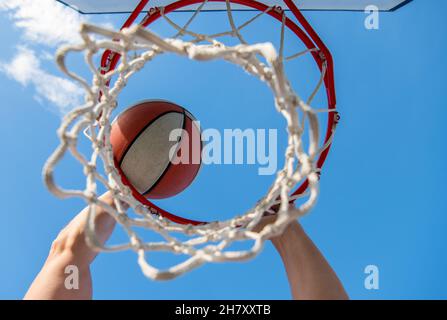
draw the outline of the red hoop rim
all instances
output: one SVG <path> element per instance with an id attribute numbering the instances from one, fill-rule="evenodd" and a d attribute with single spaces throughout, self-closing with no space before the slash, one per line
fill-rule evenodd
<path id="1" fill-rule="evenodd" d="M 328 117 L 326 133 L 323 145 L 327 145 L 318 158 L 316 166 L 318 170 L 321 170 L 326 160 L 331 147 L 332 142 L 329 142 L 332 136 L 334 128 L 339 119 L 336 109 L 336 99 L 333 60 L 330 52 L 318 35 L 299 10 L 292 0 L 284 0 L 284 2 L 302 27 L 302 28 L 288 17 L 285 18 L 285 26 L 295 34 L 304 44 L 311 53 L 321 72 L 323 71 L 324 62 L 326 65 L 326 72 L 324 76 L 324 82 L 328 103 Z M 118 166 L 116 167 L 122 178 L 123 183 L 130 188 L 134 197 L 144 205 L 153 209 L 155 213 L 170 220 L 175 223 L 183 224 L 200 225 L 207 224 L 208 222 L 187 219 L 169 212 L 159 207 L 147 199 L 136 190 L 129 182 Z M 103 73 L 114 70 L 120 59 L 121 55 L 115 53 L 110 50 L 106 50 L 102 55 L 101 64 L 101 69 Z M 202 3 L 204 0 L 180 0 L 164 7 L 164 13 L 167 14 L 180 8 L 196 4 Z M 266 4 L 253 0 L 229 0 L 230 3 L 239 4 L 264 12 L 270 8 Z M 121 29 L 129 27 L 133 24 L 146 5 L 148 4 L 149 0 L 141 0 L 135 9 L 123 25 Z M 145 28 L 163 16 L 158 8 L 150 8 L 155 10 L 148 10 L 147 14 L 139 24 Z M 309 180 L 305 180 L 291 195 L 296 196 L 304 193 L 307 189 L 309 184 Z M 282 23 L 282 9 L 280 10 L 270 10 L 266 13 Z M 207 0 L 210 2 L 224 2 L 227 0 Z"/>

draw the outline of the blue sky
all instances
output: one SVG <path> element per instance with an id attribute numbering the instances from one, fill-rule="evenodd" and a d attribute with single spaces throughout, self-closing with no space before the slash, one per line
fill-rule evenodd
<path id="1" fill-rule="evenodd" d="M 301 223 L 337 272 L 351 297 L 357 299 L 384 299 L 447 298 L 446 255 L 447 202 L 444 195 L 447 185 L 445 138 L 447 131 L 442 124 L 447 115 L 445 98 L 447 65 L 445 61 L 447 24 L 444 15 L 447 3 L 437 0 L 414 1 L 396 12 L 380 14 L 380 30 L 366 30 L 363 26 L 365 14 L 350 12 L 305 12 L 307 17 L 330 49 L 334 57 L 338 105 L 342 118 L 321 182 L 321 193 L 317 206 Z M 2 0 L 0 4 L 0 30 L 4 45 L 0 55 L 1 136 L 3 179 L 0 189 L 2 223 L 0 227 L 1 270 L 0 275 L 0 298 L 20 299 L 42 265 L 52 241 L 60 230 L 84 205 L 79 199 L 61 201 L 49 193 L 42 183 L 41 168 L 58 143 L 55 133 L 62 114 L 73 107 L 82 97 L 79 90 L 58 71 L 51 59 L 58 45 L 77 40 L 76 27 L 84 19 L 109 26 L 119 26 L 125 17 L 121 15 L 82 17 L 50 1 L 39 1 L 40 9 L 30 1 Z M 200 120 L 204 128 L 277 128 L 281 147 L 285 138 L 284 121 L 274 110 L 270 94 L 263 84 L 233 66 L 220 62 L 201 64 L 166 56 L 156 61 L 133 79 L 120 98 L 120 108 L 142 99 L 163 98 L 184 105 Z M 255 260 L 242 263 L 209 264 L 170 282 L 156 282 L 146 279 L 140 271 L 133 252 L 101 254 L 92 266 L 95 298 L 156 299 L 227 298 L 289 299 L 290 295 L 287 280 L 279 257 L 270 243 Z M 259 177 L 255 166 L 211 166 L 204 169 L 191 187 L 177 197 L 160 202 L 165 208 L 196 218 L 225 218 L 250 208 L 271 183 L 273 177 Z M 289 68 L 289 79 L 305 94 L 317 76 L 311 61 L 305 59 L 298 69 Z M 276 39 L 278 24 L 267 20 L 246 31 L 250 40 Z M 380 269 L 380 290 L 370 292 L 364 288 L 364 268 L 372 263 Z M 81 185 L 84 179 L 75 164 L 67 161 L 58 177 L 65 183 Z M 196 25 L 212 30 L 221 14 L 209 14 Z M 153 26 L 160 35 L 169 32 L 165 24 Z M 81 59 L 74 58 L 71 66 L 83 70 Z M 250 15 L 240 12 L 235 18 L 242 21 Z M 180 21 L 189 18 L 184 13 L 173 17 Z M 162 263 L 170 262 L 170 257 L 155 257 Z M 123 239 L 118 230 L 111 241 Z M 323 96 L 319 96 L 316 103 L 324 103 Z M 45 9 L 55 13 L 45 17 Z"/>

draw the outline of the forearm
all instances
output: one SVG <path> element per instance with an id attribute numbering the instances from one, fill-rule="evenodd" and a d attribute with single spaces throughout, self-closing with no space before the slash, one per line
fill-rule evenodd
<path id="1" fill-rule="evenodd" d="M 340 281 L 335 273 L 321 253 L 297 222 L 290 224 L 282 235 L 271 240 L 282 258 L 285 267 L 291 288 L 293 298 L 302 300 L 315 299 L 349 299 Z"/>
<path id="2" fill-rule="evenodd" d="M 77 265 L 72 257 L 70 257 L 70 253 L 68 251 L 57 256 L 49 257 L 30 287 L 24 298 L 26 300 L 88 300 L 92 298 L 92 286 L 90 270 L 88 266 Z M 69 282 L 69 276 L 73 276 L 73 274 L 66 273 L 67 267 L 74 266 L 77 268 L 77 272 L 75 276 L 78 283 L 78 287 L 73 287 Z"/>

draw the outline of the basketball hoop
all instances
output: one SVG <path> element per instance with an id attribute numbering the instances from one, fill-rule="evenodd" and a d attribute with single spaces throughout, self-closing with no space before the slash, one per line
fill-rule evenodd
<path id="1" fill-rule="evenodd" d="M 57 55 L 57 64 L 66 75 L 80 84 L 86 91 L 85 104 L 67 114 L 64 118 L 58 132 L 61 143 L 46 164 L 43 172 L 46 185 L 52 193 L 61 198 L 76 197 L 84 199 L 90 207 L 86 229 L 87 241 L 95 250 L 106 251 L 134 250 L 138 255 L 138 261 L 144 274 L 153 279 L 171 279 L 207 262 L 238 261 L 254 257 L 262 248 L 265 241 L 282 233 L 289 223 L 309 212 L 315 204 L 318 195 L 319 175 L 328 154 L 339 117 L 337 112 L 334 85 L 333 64 L 330 52 L 291 0 L 284 0 L 290 11 L 286 12 L 278 6 L 270 7 L 255 0 L 181 0 L 162 7 L 150 9 L 140 24 L 132 25 L 149 1 L 145 0 L 140 3 L 119 32 L 88 24 L 82 25 L 80 32 L 83 40 L 81 44 L 62 48 Z M 288 141 L 285 153 L 285 165 L 277 174 L 275 180 L 264 197 L 247 212 L 228 220 L 208 223 L 186 219 L 162 209 L 128 187 L 115 165 L 110 142 L 111 116 L 117 105 L 117 98 L 131 77 L 162 53 L 170 53 L 198 61 L 223 60 L 236 65 L 267 84 L 273 95 L 276 109 L 287 121 Z M 309 99 L 304 101 L 293 91 L 284 69 L 285 62 L 306 55 L 311 54 L 321 73 L 321 77 Z M 190 23 L 212 2 L 222 2 L 226 4 L 228 20 L 232 30 L 211 35 L 190 30 Z M 66 190 L 56 185 L 53 175 L 54 169 L 67 151 L 82 164 L 86 178 L 85 190 Z M 267 15 L 281 23 L 281 41 L 279 51 L 270 43 L 248 44 L 243 35 L 243 29 L 258 18 Z M 96 239 L 95 226 L 96 206 L 102 207 L 123 227 L 130 239 L 129 243 L 113 246 L 104 246 Z M 156 269 L 146 258 L 146 252 L 165 251 L 190 256 L 185 261 L 165 270 Z M 92 85 L 85 79 L 69 70 L 65 64 L 66 56 L 72 52 L 85 52 L 86 62 L 93 75 Z M 307 49 L 286 58 L 283 53 L 285 27 L 290 29 Z M 258 15 L 237 27 L 232 16 L 231 4 L 242 5 L 258 11 Z M 159 19 L 164 19 L 174 28 L 174 37 L 162 38 L 144 29 Z M 181 26 L 169 18 L 169 13 L 192 5 L 199 6 L 185 25 Z M 161 235 L 164 241 L 158 242 L 143 242 L 133 227 L 145 227 Z M 310 107 L 315 95 L 324 85 L 329 105 L 323 110 Z M 86 156 L 79 151 L 77 142 L 84 130 L 92 142 L 92 153 Z M 102 185 L 113 194 L 115 207 L 111 207 L 98 198 L 98 183 Z M 320 126 L 318 116 L 322 112 L 327 113 L 328 119 L 324 142 L 320 145 Z M 234 241 L 250 241 L 254 243 L 248 250 L 230 251 L 229 247 Z M 259 232 L 254 231 L 266 213 L 277 213 L 277 219 L 266 225 Z M 239 40 L 240 44 L 231 46 L 218 40 L 224 36 L 230 36 Z M 99 69 L 94 62 L 95 53 L 104 51 Z M 104 164 L 104 175 L 97 171 L 97 166 L 99 158 Z M 304 148 L 303 139 L 306 127 L 308 134 L 308 148 Z M 139 216 L 133 219 L 127 213 L 129 206 Z M 176 237 L 175 232 L 187 236 L 186 240 Z M 193 39 L 188 41 L 181 38 L 186 35 Z M 294 200 L 302 196 L 298 205 Z M 134 57 L 131 52 L 141 52 Z"/>

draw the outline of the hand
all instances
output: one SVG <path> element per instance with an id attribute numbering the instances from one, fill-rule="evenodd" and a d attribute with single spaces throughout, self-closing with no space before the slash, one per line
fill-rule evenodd
<path id="1" fill-rule="evenodd" d="M 88 213 L 88 207 L 83 210 L 61 231 L 52 245 L 49 256 L 50 259 L 60 256 L 64 254 L 69 254 L 73 263 L 80 266 L 87 267 L 91 264 L 98 253 L 90 248 L 85 239 L 85 230 Z M 98 239 L 101 244 L 105 243 L 112 233 L 116 223 L 115 219 L 103 209 L 99 205 L 96 209 L 95 229 Z M 102 201 L 113 207 L 114 203 L 111 194 L 107 192 L 99 198 Z"/>
<path id="2" fill-rule="evenodd" d="M 26 294 L 24 299 L 91 299 L 92 295 L 92 284 L 90 270 L 90 265 L 98 253 L 90 248 L 86 242 L 85 237 L 85 228 L 88 211 L 88 206 L 78 214 L 59 234 L 52 244 L 47 260 Z M 105 243 L 113 231 L 115 224 L 114 218 L 98 205 L 95 223 L 97 237 L 101 244 Z M 67 289 L 65 286 L 65 281 L 67 277 L 65 270 L 67 266 L 76 266 L 79 272 L 79 289 Z M 112 206 L 114 205 L 113 199 L 110 193 L 105 193 L 99 199 Z"/>

